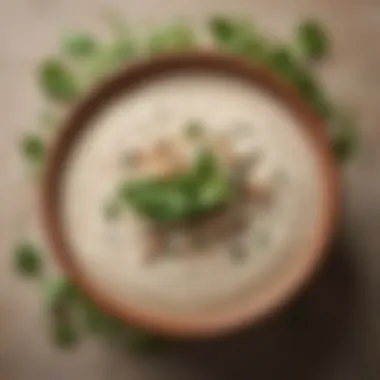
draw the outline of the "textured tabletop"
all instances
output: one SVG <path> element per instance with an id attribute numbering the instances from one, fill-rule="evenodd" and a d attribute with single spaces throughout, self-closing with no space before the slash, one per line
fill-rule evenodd
<path id="1" fill-rule="evenodd" d="M 0 380 L 111 380 L 190 379 L 219 380 L 261 379 L 372 380 L 379 379 L 380 367 L 380 133 L 380 0 L 148 0 L 132 1 L 110 0 L 2 0 L 0 4 L 0 211 Z M 180 343 L 173 351 L 158 357 L 137 357 L 112 349 L 97 341 L 89 340 L 73 351 L 61 352 L 48 342 L 41 293 L 37 286 L 19 279 L 10 268 L 10 247 L 24 225 L 21 220 L 30 206 L 30 192 L 24 185 L 24 170 L 16 146 L 23 132 L 32 128 L 42 101 L 35 84 L 34 69 L 41 56 L 55 49 L 61 31 L 70 28 L 103 30 L 98 16 L 105 7 L 114 7 L 123 12 L 133 25 L 145 26 L 175 17 L 185 18 L 196 24 L 214 12 L 228 12 L 250 14 L 260 27 L 276 36 L 288 38 L 296 21 L 310 15 L 326 22 L 332 35 L 333 52 L 320 70 L 322 80 L 334 97 L 357 110 L 361 135 L 361 151 L 342 172 L 343 192 L 343 215 L 337 237 L 325 266 L 302 297 L 296 301 L 293 308 L 261 326 L 237 336 L 209 342 Z"/>

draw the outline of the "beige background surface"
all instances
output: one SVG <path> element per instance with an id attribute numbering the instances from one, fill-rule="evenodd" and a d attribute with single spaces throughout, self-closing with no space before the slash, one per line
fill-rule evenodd
<path id="1" fill-rule="evenodd" d="M 0 7 L 0 241 L 0 380 L 86 380 L 211 379 L 315 379 L 374 380 L 380 377 L 380 128 L 380 0 L 141 0 L 137 1 L 105 0 L 0 0 Z M 88 340 L 79 349 L 66 353 L 57 350 L 48 343 L 40 293 L 34 285 L 21 281 L 10 269 L 10 247 L 23 225 L 30 206 L 21 163 L 15 148 L 23 131 L 32 128 L 42 102 L 34 82 L 33 70 L 39 59 L 46 53 L 54 50 L 61 30 L 74 27 L 102 29 L 98 13 L 106 6 L 119 8 L 133 24 L 150 25 L 175 16 L 185 17 L 196 23 L 216 11 L 250 14 L 263 29 L 282 37 L 290 36 L 292 27 L 297 20 L 306 15 L 318 17 L 330 26 L 333 39 L 333 53 L 320 70 L 325 84 L 340 101 L 356 108 L 361 121 L 362 149 L 353 162 L 343 170 L 344 208 L 341 230 L 326 266 L 309 290 L 284 314 L 245 334 L 212 342 L 194 342 L 190 344 L 179 344 L 173 352 L 162 357 L 138 358 L 113 350 L 98 342 Z"/>

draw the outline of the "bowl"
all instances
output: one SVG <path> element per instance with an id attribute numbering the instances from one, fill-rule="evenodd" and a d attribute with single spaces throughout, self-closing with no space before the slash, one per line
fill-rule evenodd
<path id="1" fill-rule="evenodd" d="M 119 318 L 126 323 L 157 333 L 180 337 L 196 337 L 217 335 L 231 331 L 256 322 L 278 310 L 300 291 L 319 265 L 332 234 L 337 213 L 338 197 L 338 183 L 335 163 L 330 147 L 325 125 L 312 109 L 290 85 L 263 66 L 227 54 L 208 51 L 194 51 L 160 56 L 143 60 L 130 64 L 106 79 L 75 105 L 65 121 L 50 152 L 42 186 L 42 213 L 45 230 L 54 255 L 66 274 L 103 310 Z M 299 244 L 290 261 L 274 265 L 273 269 L 266 279 L 239 297 L 220 305 L 194 311 L 178 310 L 174 312 L 146 308 L 127 297 L 117 298 L 101 281 L 97 281 L 86 271 L 78 258 L 78 253 L 67 234 L 64 224 L 62 208 L 63 181 L 69 167 L 68 160 L 76 144 L 86 131 L 90 130 L 98 113 L 119 96 L 132 93 L 138 87 L 165 76 L 189 72 L 204 72 L 236 78 L 247 85 L 269 94 L 283 105 L 297 122 L 298 131 L 307 141 L 308 147 L 318 171 L 319 195 L 322 200 L 318 212 L 318 218 L 311 228 L 312 232 L 309 238 Z"/>

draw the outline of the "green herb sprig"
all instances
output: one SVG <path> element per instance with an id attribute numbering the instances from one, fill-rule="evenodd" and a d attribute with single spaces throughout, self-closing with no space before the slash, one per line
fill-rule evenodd
<path id="1" fill-rule="evenodd" d="M 154 220 L 164 222 L 169 222 L 182 221 L 199 214 L 205 213 L 225 204 L 230 200 L 231 194 L 231 186 L 226 175 L 222 171 L 220 166 L 215 156 L 208 150 L 204 150 L 198 156 L 193 165 L 188 171 L 163 179 L 157 179 L 151 178 L 133 181 L 122 185 L 120 191 L 120 198 L 140 213 Z"/>

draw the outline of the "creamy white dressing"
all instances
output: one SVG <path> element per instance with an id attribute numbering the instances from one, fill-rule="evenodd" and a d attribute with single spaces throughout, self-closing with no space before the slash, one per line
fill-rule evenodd
<path id="1" fill-rule="evenodd" d="M 225 303 L 241 296 L 249 289 L 254 289 L 284 261 L 290 262 L 299 254 L 306 243 L 314 238 L 321 216 L 323 196 L 321 176 L 316 158 L 306 137 L 285 107 L 260 89 L 256 89 L 239 79 L 206 73 L 187 73 L 186 75 L 170 76 L 143 85 L 130 94 L 121 97 L 101 111 L 83 138 L 76 146 L 70 159 L 64 185 L 62 209 L 65 231 L 76 255 L 75 259 L 89 278 L 121 304 L 135 303 L 148 310 L 193 311 Z M 179 132 L 187 121 L 196 118 L 212 131 L 222 131 L 233 134 L 238 151 L 256 150 L 262 153 L 263 159 L 255 175 L 257 180 L 264 182 L 272 181 L 274 189 L 273 200 L 265 207 L 251 207 L 247 231 L 226 242 L 218 242 L 205 252 L 199 246 L 199 252 L 180 254 L 174 251 L 151 264 L 147 263 L 145 253 L 146 227 L 132 211 L 127 211 L 120 220 L 110 223 L 104 216 L 103 207 L 116 185 L 125 174 L 125 168 L 120 163 L 120 156 L 132 149 L 146 147 L 163 135 Z M 187 235 L 182 234 L 175 246 L 186 245 Z M 238 253 L 243 246 L 243 258 Z"/>

